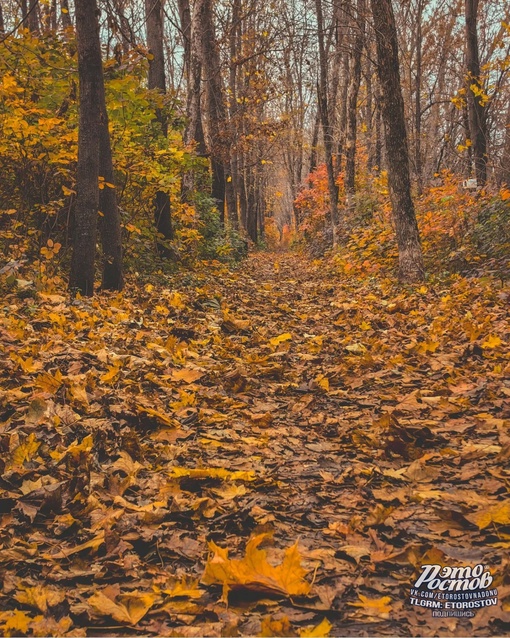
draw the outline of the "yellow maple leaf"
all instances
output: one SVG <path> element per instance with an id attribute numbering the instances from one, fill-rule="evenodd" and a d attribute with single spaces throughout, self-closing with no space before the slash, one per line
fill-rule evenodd
<path id="1" fill-rule="evenodd" d="M 168 304 L 177 310 L 181 310 L 185 309 L 186 305 L 184 302 L 185 297 L 180 293 L 175 291 L 170 294 L 168 300 Z"/>
<path id="2" fill-rule="evenodd" d="M 332 628 L 332 624 L 325 618 L 320 624 L 313 628 L 300 630 L 299 634 L 301 638 L 319 638 L 323 637 L 328 636 Z"/>
<path id="3" fill-rule="evenodd" d="M 15 611 L 2 612 L 0 615 L 0 622 L 5 621 L 5 622 L 1 627 L 5 635 L 10 636 L 12 632 L 14 635 L 27 634 L 29 625 L 33 619 L 27 613 L 20 610 L 13 610 Z"/>
<path id="4" fill-rule="evenodd" d="M 287 616 L 276 619 L 270 617 L 262 619 L 261 624 L 261 630 L 258 636 L 264 638 L 293 636 L 294 632 Z"/>
<path id="5" fill-rule="evenodd" d="M 44 391 L 54 395 L 57 392 L 61 385 L 63 381 L 63 376 L 58 368 L 53 375 L 49 372 L 43 372 L 36 377 L 35 384 Z"/>
<path id="6" fill-rule="evenodd" d="M 256 477 L 254 471 L 231 471 L 224 468 L 194 468 L 172 467 L 168 473 L 171 478 L 191 477 L 194 478 L 217 478 L 232 481 L 238 480 L 249 481 L 253 481 Z"/>
<path id="7" fill-rule="evenodd" d="M 25 360 L 20 357 L 16 357 L 17 362 L 25 373 L 31 373 L 39 370 L 43 365 L 39 362 L 34 362 L 33 357 L 29 357 Z"/>
<path id="8" fill-rule="evenodd" d="M 486 349 L 490 349 L 495 348 L 501 345 L 502 341 L 500 337 L 496 335 L 490 335 L 482 344 L 482 348 Z"/>
<path id="9" fill-rule="evenodd" d="M 88 603 L 97 614 L 110 616 L 116 621 L 132 625 L 136 625 L 146 614 L 155 602 L 156 598 L 156 594 L 141 593 L 135 592 L 117 597 L 120 602 L 115 602 L 99 590 L 88 599 Z"/>
<path id="10" fill-rule="evenodd" d="M 283 333 L 278 336 L 274 337 L 269 340 L 269 343 L 274 347 L 276 347 L 282 343 L 286 341 L 288 341 L 292 339 L 292 335 L 289 333 Z"/>
<path id="11" fill-rule="evenodd" d="M 506 525 L 510 524 L 510 501 L 499 503 L 489 508 L 481 510 L 467 517 L 472 522 L 476 524 L 480 529 L 484 529 L 493 523 L 501 525 Z"/>
<path id="12" fill-rule="evenodd" d="M 391 611 L 391 597 L 387 596 L 373 599 L 360 594 L 359 596 L 359 602 L 352 603 L 348 603 L 348 605 L 361 608 L 364 614 L 371 615 L 381 615 L 383 616 L 387 614 Z"/>
<path id="13" fill-rule="evenodd" d="M 267 562 L 267 552 L 259 548 L 260 544 L 270 536 L 266 534 L 260 534 L 251 538 L 247 544 L 245 557 L 241 559 L 228 559 L 228 550 L 216 545 L 212 540 L 209 544 L 210 554 L 201 582 L 206 585 L 215 584 L 221 584 L 224 588 L 237 589 L 246 589 L 267 594 L 274 594 L 286 596 L 301 596 L 306 595 L 310 592 L 311 586 L 304 578 L 306 572 L 301 565 L 301 556 L 296 543 L 285 550 L 284 559 L 280 565 L 274 566 Z"/>
<path id="14" fill-rule="evenodd" d="M 24 463 L 34 458 L 41 444 L 36 438 L 35 434 L 31 433 L 25 440 L 25 441 L 15 448 L 11 456 L 10 463 L 8 464 L 9 468 L 23 467 Z"/>
<path id="15" fill-rule="evenodd" d="M 185 368 L 180 370 L 173 370 L 171 374 L 172 379 L 176 381 L 183 381 L 186 383 L 190 384 L 204 376 L 204 372 L 195 369 Z"/>
<path id="16" fill-rule="evenodd" d="M 171 598 L 187 597 L 188 598 L 199 598 L 204 594 L 205 590 L 199 588 L 198 584 L 198 580 L 192 579 L 189 580 L 185 577 L 180 580 L 170 581 L 165 588 L 160 591 Z"/>
<path id="17" fill-rule="evenodd" d="M 100 380 L 104 383 L 111 384 L 116 381 L 122 367 L 121 362 L 116 362 L 114 365 L 109 367 L 107 372 L 100 377 Z"/>
<path id="18" fill-rule="evenodd" d="M 314 380 L 318 387 L 319 387 L 327 392 L 329 392 L 330 387 L 329 383 L 329 379 L 322 374 L 319 374 Z"/>
<path id="19" fill-rule="evenodd" d="M 52 587 L 45 587 L 40 585 L 35 587 L 28 587 L 16 593 L 15 598 L 17 601 L 38 609 L 44 613 L 51 607 L 58 605 L 66 599 L 66 592 Z"/>
<path id="20" fill-rule="evenodd" d="M 180 425 L 176 420 L 165 414 L 161 412 L 151 408 L 146 407 L 142 405 L 137 405 L 137 409 L 138 409 L 140 413 L 145 413 L 146 415 L 154 417 L 160 424 L 166 425 L 171 427 L 175 427 Z"/>

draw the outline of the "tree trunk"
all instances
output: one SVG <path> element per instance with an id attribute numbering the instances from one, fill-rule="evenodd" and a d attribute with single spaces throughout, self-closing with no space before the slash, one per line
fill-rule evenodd
<path id="1" fill-rule="evenodd" d="M 148 88 L 158 90 L 161 94 L 166 94 L 165 65 L 163 39 L 163 10 L 161 0 L 145 0 L 145 5 L 148 48 L 152 58 L 149 62 Z M 174 259 L 176 254 L 167 244 L 173 239 L 173 229 L 171 216 L 170 200 L 168 194 L 158 190 L 155 197 L 154 206 L 154 216 L 156 228 L 159 236 L 163 241 L 158 240 L 158 251 L 161 257 Z M 168 131 L 167 121 L 161 110 L 157 109 L 156 116 L 161 126 L 162 134 L 166 139 Z"/>
<path id="2" fill-rule="evenodd" d="M 121 36 L 122 50 L 123 55 L 127 56 L 131 47 L 136 43 L 135 37 L 128 20 L 124 12 L 125 4 L 122 0 L 113 0 L 113 7 L 115 11 L 115 18 L 118 20 L 118 24 Z"/>
<path id="3" fill-rule="evenodd" d="M 102 215 L 100 222 L 101 240 L 103 253 L 102 284 L 102 289 L 121 291 L 124 285 L 122 251 L 122 238 L 120 222 L 120 214 L 118 208 L 116 191 L 114 187 L 114 173 L 106 103 L 104 87 L 104 83 L 101 83 L 100 108 L 101 112 L 100 151 L 100 176 L 104 178 L 103 185 L 99 195 L 99 209 Z"/>
<path id="4" fill-rule="evenodd" d="M 309 174 L 313 173 L 317 167 L 317 148 L 319 139 L 320 121 L 321 121 L 320 114 L 320 108 L 318 105 L 312 133 L 312 135 L 310 154 L 309 163 Z M 308 187 L 312 188 L 312 183 L 310 182 Z"/>
<path id="5" fill-rule="evenodd" d="M 418 0 L 417 14 L 416 21 L 416 58 L 415 81 L 415 166 L 417 190 L 418 195 L 421 195 L 423 190 L 423 169 L 421 141 L 422 133 L 421 91 L 422 83 L 422 51 L 423 37 L 422 32 L 423 0 Z"/>
<path id="6" fill-rule="evenodd" d="M 6 33 L 5 32 L 5 27 L 3 14 L 3 10 L 1 4 L 0 5 L 0 34 Z"/>
<path id="7" fill-rule="evenodd" d="M 338 193 L 338 187 L 336 183 L 334 166 L 333 161 L 333 136 L 329 122 L 329 116 L 327 86 L 327 63 L 324 39 L 324 25 L 322 7 L 322 0 L 315 0 L 315 4 L 317 20 L 319 52 L 319 61 L 320 65 L 318 86 L 317 86 L 320 115 L 323 133 L 325 156 L 328 179 L 328 187 L 330 203 L 330 211 L 332 234 L 332 242 L 334 248 L 337 243 Z"/>
<path id="8" fill-rule="evenodd" d="M 247 219 L 246 228 L 249 238 L 256 244 L 258 240 L 258 218 L 256 204 L 256 198 L 254 174 L 251 170 L 246 177 L 247 201 Z"/>
<path id="9" fill-rule="evenodd" d="M 68 29 L 72 28 L 72 23 L 69 10 L 69 5 L 68 0 L 61 0 L 60 5 L 61 9 L 61 13 L 62 25 L 64 29 Z"/>
<path id="10" fill-rule="evenodd" d="M 352 64 L 348 94 L 348 104 L 346 142 L 346 154 L 345 187 L 347 208 L 352 211 L 354 207 L 355 181 L 355 166 L 357 134 L 357 123 L 358 97 L 361 79 L 361 60 L 364 42 L 365 16 L 366 7 L 365 0 L 358 0 L 357 5 L 357 11 L 356 32 L 352 57 Z"/>
<path id="11" fill-rule="evenodd" d="M 28 28 L 32 34 L 36 35 L 40 35 L 40 27 L 39 23 L 40 11 L 39 0 L 29 0 L 27 20 L 27 24 Z"/>
<path id="12" fill-rule="evenodd" d="M 225 213 L 226 187 L 226 175 L 225 166 L 228 154 L 226 134 L 227 116 L 222 84 L 220 63 L 215 34 L 212 0 L 196 0 L 194 22 L 200 26 L 200 57 L 206 90 L 212 178 L 212 197 L 216 202 L 220 215 L 221 222 L 224 223 Z"/>
<path id="13" fill-rule="evenodd" d="M 370 0 L 375 25 L 379 79 L 381 87 L 381 104 L 382 116 L 385 128 L 386 150 L 388 165 L 388 178 L 399 252 L 399 279 L 406 283 L 418 282 L 424 280 L 424 268 L 419 235 L 411 192 L 408 145 L 405 125 L 404 106 L 400 78 L 396 28 L 391 0 Z"/>
<path id="14" fill-rule="evenodd" d="M 486 183 L 487 179 L 487 133 L 486 116 L 483 104 L 484 89 L 480 74 L 480 66 L 478 45 L 477 22 L 478 0 L 465 0 L 466 48 L 467 81 L 468 87 L 467 93 L 468 101 L 469 126 L 474 157 L 475 171 L 478 187 L 482 188 Z"/>
<path id="15" fill-rule="evenodd" d="M 506 118 L 505 137 L 502 161 L 502 168 L 500 172 L 500 176 L 499 181 L 500 185 L 505 184 L 507 188 L 510 188 L 510 104 L 507 110 Z"/>
<path id="16" fill-rule="evenodd" d="M 102 75 L 102 63 L 99 36 L 98 13 L 96 0 L 76 0 L 76 27 L 78 58 L 78 68 L 80 92 L 77 180 L 76 188 L 77 192 L 74 222 L 74 241 L 69 286 L 72 290 L 77 290 L 83 295 L 92 296 L 94 291 L 94 273 L 99 195 L 98 179 L 99 175 L 100 121 L 100 106 Z"/>

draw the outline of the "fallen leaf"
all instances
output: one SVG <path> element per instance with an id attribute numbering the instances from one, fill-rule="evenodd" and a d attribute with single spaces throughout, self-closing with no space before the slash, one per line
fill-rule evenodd
<path id="1" fill-rule="evenodd" d="M 122 595 L 118 597 L 119 602 L 115 602 L 99 590 L 88 599 L 88 603 L 95 613 L 102 615 L 111 616 L 114 620 L 131 625 L 135 625 L 143 618 L 153 605 L 157 597 L 155 594 L 133 592 L 129 594 Z"/>
<path id="2" fill-rule="evenodd" d="M 209 544 L 210 553 L 201 582 L 206 585 L 220 584 L 231 589 L 246 589 L 267 594 L 274 594 L 286 596 L 305 596 L 310 592 L 311 586 L 304 578 L 307 572 L 301 567 L 301 557 L 296 543 L 285 551 L 284 560 L 280 565 L 274 566 L 268 563 L 266 551 L 259 548 L 260 543 L 268 539 L 269 534 L 261 534 L 251 538 L 247 544 L 245 557 L 241 559 L 228 559 L 228 550 L 216 545 L 212 540 Z"/>

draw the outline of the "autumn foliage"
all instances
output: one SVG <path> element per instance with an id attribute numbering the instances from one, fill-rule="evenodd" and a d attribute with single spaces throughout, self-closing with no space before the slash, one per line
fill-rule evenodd
<path id="1" fill-rule="evenodd" d="M 510 189 L 494 175 L 483 189 L 466 188 L 470 143 L 454 146 L 463 131 L 456 118 L 465 106 L 466 87 L 453 99 L 435 101 L 410 128 L 441 129 L 441 113 L 451 112 L 440 159 L 415 153 L 414 198 L 427 277 L 417 285 L 397 282 L 398 250 L 386 168 L 374 161 L 382 145 L 369 19 L 360 79 L 355 192 L 345 196 L 343 157 L 333 157 L 339 192 L 336 247 L 332 247 L 331 205 L 317 118 L 314 133 L 308 81 L 315 73 L 309 14 L 287 16 L 287 3 L 203 3 L 210 23 L 225 21 L 222 38 L 208 31 L 209 52 L 218 56 L 217 96 L 226 98 L 215 115 L 212 87 L 204 88 L 205 71 L 195 57 L 197 25 L 178 31 L 190 67 L 180 69 L 189 89 L 147 90 L 148 67 L 155 57 L 140 42 L 128 42 L 113 17 L 130 3 L 113 2 L 101 31 L 110 35 L 104 69 L 115 182 L 99 177 L 98 190 L 115 189 L 120 209 L 126 287 L 85 297 L 67 288 L 77 197 L 78 107 L 76 44 L 72 28 L 6 31 L 1 35 L 0 94 L 0 330 L 0 633 L 6 636 L 336 636 L 428 636 L 507 635 L 510 630 L 510 336 L 509 313 Z M 409 605 L 409 591 L 424 563 L 456 567 L 483 564 L 491 573 L 499 604 L 471 615 L 431 616 L 430 609 Z M 171 261 L 158 255 L 153 203 L 158 192 L 169 198 L 174 233 Z M 353 45 L 329 28 L 345 3 L 324 3 L 325 29 L 338 64 Z M 203 107 L 204 139 L 186 143 L 194 88 Z M 343 64 L 338 76 L 335 134 L 342 130 L 339 108 L 350 66 Z M 227 210 L 225 225 L 211 186 L 214 171 L 221 176 Z M 423 86 L 406 87 L 406 103 L 426 93 Z M 292 29 L 302 18 L 307 25 L 302 42 Z M 493 63 L 486 72 L 506 74 L 508 66 Z M 41 16 L 50 15 L 52 3 L 40 1 Z M 216 117 L 216 139 L 211 148 L 211 118 Z M 424 69 L 434 68 L 424 44 Z M 276 46 L 286 32 L 288 49 Z M 501 120 L 501 104 L 492 111 Z"/>

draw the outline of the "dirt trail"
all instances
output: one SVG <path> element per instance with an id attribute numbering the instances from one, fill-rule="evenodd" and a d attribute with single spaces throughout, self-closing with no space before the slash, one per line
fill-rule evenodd
<path id="1" fill-rule="evenodd" d="M 218 363 L 216 380 L 225 404 L 219 409 L 226 417 L 223 424 L 197 424 L 197 432 L 211 442 L 187 449 L 194 463 L 254 471 L 258 480 L 230 511 L 208 521 L 206 536 L 242 555 L 247 537 L 256 530 L 274 530 L 277 545 L 284 546 L 298 538 L 308 568 L 316 570 L 313 604 L 281 605 L 278 611 L 293 623 L 318 622 L 326 615 L 333 624 L 332 635 L 384 634 L 421 635 L 441 630 L 461 635 L 484 630 L 496 614 L 489 610 L 479 613 L 471 626 L 465 619 L 432 619 L 429 609 L 416 611 L 407 603 L 413 578 L 423 563 L 506 565 L 501 552 L 484 546 L 475 525 L 463 516 L 482 497 L 471 489 L 478 484 L 482 494 L 501 489 L 502 483 L 487 486 L 484 466 L 502 449 L 495 445 L 500 424 L 487 413 L 482 431 L 474 432 L 474 419 L 461 409 L 463 392 L 477 394 L 471 414 L 493 409 L 482 371 L 477 369 L 466 386 L 449 402 L 451 380 L 445 373 L 453 361 L 438 353 L 437 365 L 419 362 L 406 343 L 419 340 L 429 317 L 420 315 L 413 301 L 384 301 L 376 291 L 357 290 L 341 283 L 332 272 L 294 256 L 261 254 L 253 256 L 233 277 L 217 287 L 232 320 L 222 323 L 227 336 L 213 356 Z M 242 634 L 258 632 L 259 606 L 248 612 L 240 626 Z"/>
<path id="2" fill-rule="evenodd" d="M 48 618 L 38 628 L 48 634 L 91 626 L 91 634 L 125 634 L 126 629 L 147 635 L 293 635 L 328 618 L 332 635 L 485 635 L 508 630 L 509 614 L 502 606 L 480 610 L 474 618 L 431 618 L 431 610 L 409 606 L 409 590 L 422 564 L 485 565 L 493 571 L 501 596 L 509 596 L 508 535 L 504 536 L 509 477 L 507 428 L 509 385 L 497 339 L 489 337 L 478 350 L 468 338 L 458 341 L 460 327 L 444 309 L 445 297 L 425 289 L 412 292 L 368 282 L 363 288 L 340 281 L 331 268 L 290 255 L 257 253 L 235 269 L 181 274 L 172 289 L 160 290 L 148 284 L 132 297 L 100 298 L 71 305 L 57 295 L 46 297 L 26 315 L 17 306 L 2 318 L 6 350 L 22 354 L 1 374 L 6 400 L 19 406 L 5 411 L 0 441 L 6 459 L 2 474 L 4 513 L 0 560 L 4 573 L 4 609 L 39 607 L 25 592 L 43 585 L 66 593 L 60 608 L 46 604 Z M 251 535 L 272 531 L 274 544 L 266 549 L 273 564 L 296 541 L 312 587 L 309 597 L 270 597 L 250 592 L 231 595 L 228 607 L 221 601 L 222 587 L 183 580 L 203 577 L 210 540 L 241 559 Z M 147 606 L 140 620 L 129 622 L 101 596 L 108 600 Z M 506 316 L 495 295 L 479 304 L 496 321 Z M 455 305 L 461 317 L 476 309 L 472 298 Z M 172 592 L 176 582 L 190 584 L 181 595 Z"/>

